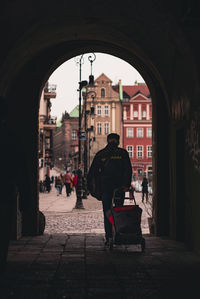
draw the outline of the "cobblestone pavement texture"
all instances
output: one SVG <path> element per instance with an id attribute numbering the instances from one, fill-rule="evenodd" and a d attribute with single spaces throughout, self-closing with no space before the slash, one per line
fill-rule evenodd
<path id="1" fill-rule="evenodd" d="M 17 241 L 12 241 L 9 248 L 7 270 L 5 278 L 0 281 L 0 298 L 5 299 L 9 298 L 16 299 L 54 299 L 58 298 L 73 299 L 108 299 L 112 298 L 117 299 L 161 299 L 178 298 L 185 299 L 199 297 L 199 287 L 200 257 L 193 253 L 186 250 L 183 245 L 178 243 L 161 238 L 153 237 L 149 235 L 145 235 L 146 243 L 146 249 L 143 253 L 138 246 L 117 246 L 111 251 L 105 248 L 103 234 L 46 234 L 35 237 L 24 237 Z"/>
<path id="2" fill-rule="evenodd" d="M 40 193 L 40 209 L 44 214 L 46 218 L 46 224 L 45 233 L 104 233 L 103 215 L 102 208 L 102 203 L 91 196 L 88 196 L 88 198 L 82 200 L 84 208 L 83 210 L 78 209 L 74 209 L 76 202 L 76 195 L 73 191 L 70 197 L 66 197 L 65 189 L 63 187 L 62 195 L 57 196 L 55 188 L 52 188 L 52 191 L 49 193 Z M 135 193 L 136 202 L 143 209 L 142 218 L 142 224 L 141 224 L 143 233 L 147 233 L 149 232 L 147 220 L 148 215 L 144 205 L 141 201 L 141 193 Z M 133 203 L 126 199 L 125 204 L 131 204 Z"/>

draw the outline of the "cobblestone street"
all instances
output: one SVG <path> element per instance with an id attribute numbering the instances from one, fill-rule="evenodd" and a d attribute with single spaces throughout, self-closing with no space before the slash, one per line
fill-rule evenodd
<path id="1" fill-rule="evenodd" d="M 88 199 L 83 199 L 84 210 L 80 210 L 74 209 L 76 201 L 76 195 L 73 191 L 70 197 L 66 197 L 65 191 L 64 187 L 63 190 L 62 195 L 58 196 L 54 187 L 50 193 L 40 193 L 40 210 L 45 214 L 46 220 L 46 224 L 45 233 L 51 233 L 49 234 L 60 233 L 103 233 L 104 229 L 102 207 L 102 203 L 94 198 L 88 195 Z M 147 213 L 141 200 L 141 193 L 135 193 L 136 202 L 143 209 L 142 220 L 142 229 L 143 233 L 148 233 Z M 130 204 L 129 200 L 125 200 L 125 204 Z"/>

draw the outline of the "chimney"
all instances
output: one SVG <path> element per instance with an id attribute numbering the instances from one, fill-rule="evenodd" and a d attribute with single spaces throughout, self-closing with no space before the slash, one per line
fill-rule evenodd
<path id="1" fill-rule="evenodd" d="M 123 98 L 123 95 L 122 82 L 120 79 L 118 84 L 119 86 L 119 98 L 122 102 Z"/>

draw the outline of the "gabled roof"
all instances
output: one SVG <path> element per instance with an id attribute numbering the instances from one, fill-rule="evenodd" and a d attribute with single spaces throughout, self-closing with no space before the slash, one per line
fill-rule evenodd
<path id="1" fill-rule="evenodd" d="M 59 128 L 62 126 L 62 118 L 56 122 L 56 127 Z"/>
<path id="2" fill-rule="evenodd" d="M 77 117 L 78 119 L 79 115 L 79 105 L 77 105 L 69 114 L 70 117 Z"/>
<path id="3" fill-rule="evenodd" d="M 139 93 L 135 93 L 137 94 L 135 95 L 129 99 L 130 102 L 137 101 L 141 101 L 142 99 L 142 101 L 146 100 L 150 100 L 150 97 L 145 96 L 145 95 L 140 92 L 137 92 Z"/>
<path id="4" fill-rule="evenodd" d="M 143 85 L 123 85 L 122 87 L 124 92 L 131 98 L 140 93 L 147 97 L 150 97 L 150 93 L 148 88 L 146 84 L 141 84 Z"/>
<path id="5" fill-rule="evenodd" d="M 95 79 L 95 82 L 100 81 L 108 81 L 112 83 L 112 80 L 109 78 L 108 78 L 103 72 L 100 76 Z"/>

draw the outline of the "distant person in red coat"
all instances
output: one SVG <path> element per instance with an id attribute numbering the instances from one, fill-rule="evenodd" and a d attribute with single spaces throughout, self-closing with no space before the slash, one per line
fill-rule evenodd
<path id="1" fill-rule="evenodd" d="M 68 170 L 64 176 L 64 182 L 66 189 L 66 193 L 67 197 L 70 196 L 71 192 L 71 185 L 72 179 L 71 175 L 69 171 Z"/>

